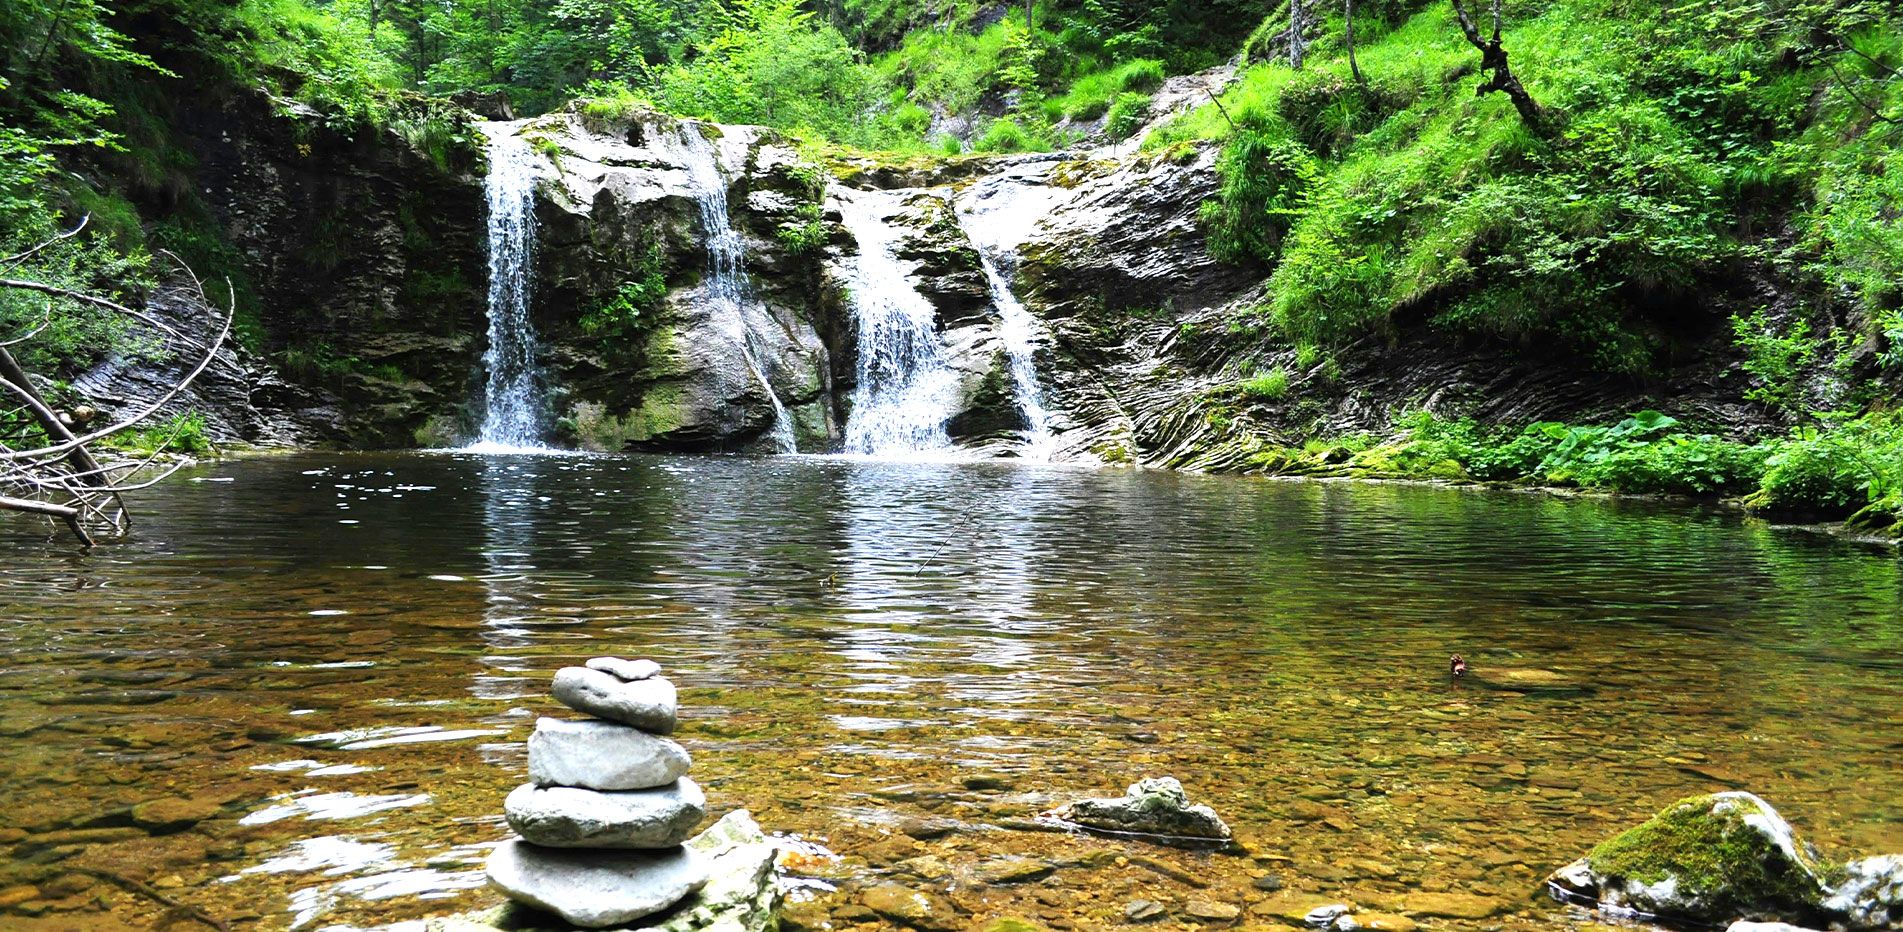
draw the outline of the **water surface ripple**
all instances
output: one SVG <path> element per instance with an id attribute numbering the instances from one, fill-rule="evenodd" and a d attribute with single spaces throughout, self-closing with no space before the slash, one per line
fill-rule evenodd
<path id="1" fill-rule="evenodd" d="M 1764 794 L 1830 855 L 1903 849 L 1903 574 L 1893 553 L 1686 507 L 1393 486 L 1277 482 L 1118 470 L 823 459 L 298 455 L 222 463 L 145 493 L 135 541 L 81 555 L 20 520 L 1 521 L 0 844 L 11 850 L 0 885 L 38 884 L 37 896 L 0 914 L 6 928 L 149 928 L 163 907 L 69 869 L 76 865 L 133 877 L 216 916 L 265 928 L 358 926 L 490 903 L 477 871 L 487 847 L 503 837 L 500 798 L 524 776 L 523 743 L 555 668 L 601 652 L 658 659 L 682 687 L 684 740 L 715 809 L 750 807 L 767 826 L 829 846 L 843 860 L 803 864 L 844 890 L 800 909 L 844 908 L 859 886 L 890 878 L 939 891 L 972 922 L 1016 914 L 1063 929 L 1117 925 L 1131 899 L 1162 902 L 1175 928 L 1192 898 L 1232 905 L 1260 923 L 1321 896 L 1399 911 L 1419 892 L 1453 891 L 1495 901 L 1504 929 L 1554 928 L 1578 921 L 1535 896 L 1538 876 L 1675 797 L 1737 785 Z M 1167 772 L 1230 819 L 1247 853 L 1194 853 L 1014 828 L 1053 802 Z M 1002 855 L 1044 859 L 1060 869 L 1032 884 L 986 885 L 974 873 Z M 1535 670 L 1561 689 L 1498 689 L 1513 670 Z M 1473 662 L 1474 680 L 1449 682 L 1445 659 L 1457 651 Z M 1474 928 L 1472 920 L 1422 918 L 1428 928 Z"/>

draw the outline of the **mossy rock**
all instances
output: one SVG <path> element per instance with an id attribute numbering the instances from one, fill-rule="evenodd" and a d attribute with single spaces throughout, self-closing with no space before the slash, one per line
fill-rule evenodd
<path id="1" fill-rule="evenodd" d="M 1747 792 L 1726 792 L 1690 797 L 1673 804 L 1648 821 L 1596 846 L 1587 856 L 1554 873 L 1549 881 L 1556 890 L 1582 899 L 1662 917 L 1720 924 L 1741 918 L 1771 918 L 1798 921 L 1824 916 L 1829 870 L 1797 840 L 1792 829 L 1768 803 Z"/>

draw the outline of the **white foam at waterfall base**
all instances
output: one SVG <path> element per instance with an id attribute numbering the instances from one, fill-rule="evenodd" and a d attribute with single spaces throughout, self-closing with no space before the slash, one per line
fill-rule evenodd
<path id="1" fill-rule="evenodd" d="M 844 224 L 857 242 L 858 253 L 845 269 L 849 298 L 858 328 L 857 383 L 846 428 L 845 453 L 881 457 L 939 457 L 951 451 L 946 425 L 957 401 L 957 375 L 948 363 L 935 323 L 935 307 L 917 291 L 908 270 L 894 254 L 898 233 L 884 218 L 897 211 L 897 200 L 883 191 L 840 191 L 839 202 Z"/>
<path id="2" fill-rule="evenodd" d="M 798 452 L 791 419 L 761 361 L 766 349 L 766 336 L 746 312 L 754 303 L 750 283 L 745 274 L 745 242 L 732 224 L 728 208 L 727 181 L 721 170 L 716 149 L 697 124 L 683 121 L 673 133 L 654 133 L 653 147 L 676 160 L 686 169 L 702 223 L 709 258 L 705 292 L 720 326 L 737 345 L 747 367 L 771 405 L 773 418 L 768 437 L 778 453 Z"/>
<path id="3" fill-rule="evenodd" d="M 545 407 L 537 361 L 537 341 L 530 310 L 535 233 L 533 205 L 538 162 L 528 142 L 515 135 L 508 123 L 479 124 L 488 141 L 489 172 L 485 180 L 489 261 L 488 318 L 488 347 L 485 353 L 484 418 L 478 439 L 460 451 L 482 455 L 551 453 L 541 442 L 541 427 Z"/>

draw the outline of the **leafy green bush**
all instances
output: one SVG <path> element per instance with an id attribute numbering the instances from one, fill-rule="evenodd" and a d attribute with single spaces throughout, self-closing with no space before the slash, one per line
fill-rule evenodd
<path id="1" fill-rule="evenodd" d="M 1733 313 L 1730 320 L 1735 342 L 1745 356 L 1741 366 L 1757 383 L 1745 391 L 1745 397 L 1775 409 L 1795 411 L 1801 387 L 1800 380 L 1804 372 L 1816 359 L 1819 343 L 1810 337 L 1810 323 L 1799 318 L 1782 330 L 1769 318 L 1767 308 L 1760 307 L 1747 318 Z"/>
<path id="2" fill-rule="evenodd" d="M 160 452 L 192 456 L 199 456 L 211 453 L 214 447 L 207 433 L 204 416 L 196 411 L 174 416 L 165 422 L 126 430 L 104 439 L 102 446 L 137 457 L 150 456 Z"/>
<path id="3" fill-rule="evenodd" d="M 1137 59 L 1106 70 L 1086 75 L 1073 82 L 1066 94 L 1051 101 L 1056 115 L 1073 120 L 1091 120 L 1107 112 L 1121 95 L 1135 93 L 1147 95 L 1161 85 L 1165 77 L 1164 63 L 1153 59 Z"/>
<path id="4" fill-rule="evenodd" d="M 604 303 L 583 313 L 579 321 L 582 330 L 591 335 L 601 336 L 628 346 L 638 345 L 659 322 L 659 315 L 668 291 L 663 265 L 664 255 L 657 235 L 648 243 L 632 276 Z"/>
<path id="5" fill-rule="evenodd" d="M 1303 147 L 1288 138 L 1285 123 L 1261 110 L 1251 109 L 1242 113 L 1234 139 L 1224 149 L 1217 166 L 1222 182 L 1219 196 L 1201 205 L 1201 218 L 1208 231 L 1209 248 L 1214 255 L 1226 261 L 1273 260 L 1279 256 L 1283 239 L 1301 212 L 1310 189 L 1319 177 L 1320 168 Z"/>
<path id="6" fill-rule="evenodd" d="M 830 231 L 821 218 L 821 206 L 816 203 L 802 205 L 798 212 L 799 220 L 782 222 L 775 231 L 776 240 L 793 255 L 811 255 L 824 248 L 830 237 Z"/>
<path id="7" fill-rule="evenodd" d="M 1893 525 L 1903 516 L 1903 414 L 1892 412 L 1855 418 L 1832 418 L 1822 427 L 1799 427 L 1788 437 L 1768 445 L 1771 451 L 1760 489 L 1747 502 L 1755 507 L 1816 512 L 1839 516 L 1854 516 L 1870 527 Z"/>
<path id="8" fill-rule="evenodd" d="M 1123 93 L 1117 97 L 1106 114 L 1105 132 L 1112 140 L 1123 140 L 1134 134 L 1144 123 L 1149 115 L 1151 95 L 1140 93 Z"/>
<path id="9" fill-rule="evenodd" d="M 1290 387 L 1290 375 L 1286 369 L 1279 367 L 1240 383 L 1237 390 L 1244 399 L 1266 401 L 1279 401 L 1287 395 Z"/>
<path id="10" fill-rule="evenodd" d="M 1010 153 L 1028 151 L 1036 148 L 1036 144 L 1029 133 L 1016 121 L 1006 118 L 1000 118 L 992 121 L 981 136 L 972 145 L 973 151 L 993 153 Z"/>

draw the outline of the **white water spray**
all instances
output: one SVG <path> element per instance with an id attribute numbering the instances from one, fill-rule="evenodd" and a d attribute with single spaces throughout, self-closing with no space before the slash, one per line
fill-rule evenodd
<path id="1" fill-rule="evenodd" d="M 535 235 L 533 207 L 537 163 L 527 142 L 514 134 L 508 124 L 486 123 L 480 127 L 488 139 L 489 171 L 485 181 L 489 262 L 488 317 L 488 347 L 484 355 L 486 374 L 484 420 L 476 443 L 466 448 L 472 453 L 542 452 L 541 431 L 545 407 L 537 361 L 537 342 L 530 311 Z"/>
<path id="2" fill-rule="evenodd" d="M 844 224 L 858 242 L 858 253 L 846 270 L 850 301 L 858 328 L 857 381 L 845 439 L 846 453 L 887 457 L 931 454 L 951 448 L 945 424 L 953 414 L 957 394 L 956 375 L 947 362 L 935 322 L 935 308 L 915 287 L 906 269 L 895 254 L 896 230 L 883 219 L 897 210 L 896 198 L 884 192 L 841 190 L 839 201 Z"/>
<path id="3" fill-rule="evenodd" d="M 728 210 L 727 181 L 722 172 L 714 146 L 694 124 L 683 122 L 674 134 L 655 134 L 652 145 L 686 167 L 702 222 L 709 259 L 705 291 L 723 327 L 739 347 L 748 368 L 771 404 L 774 419 L 768 435 L 778 453 L 798 452 L 791 418 L 760 361 L 765 348 L 761 333 L 747 313 L 754 302 L 744 268 L 746 245 L 732 224 Z"/>

